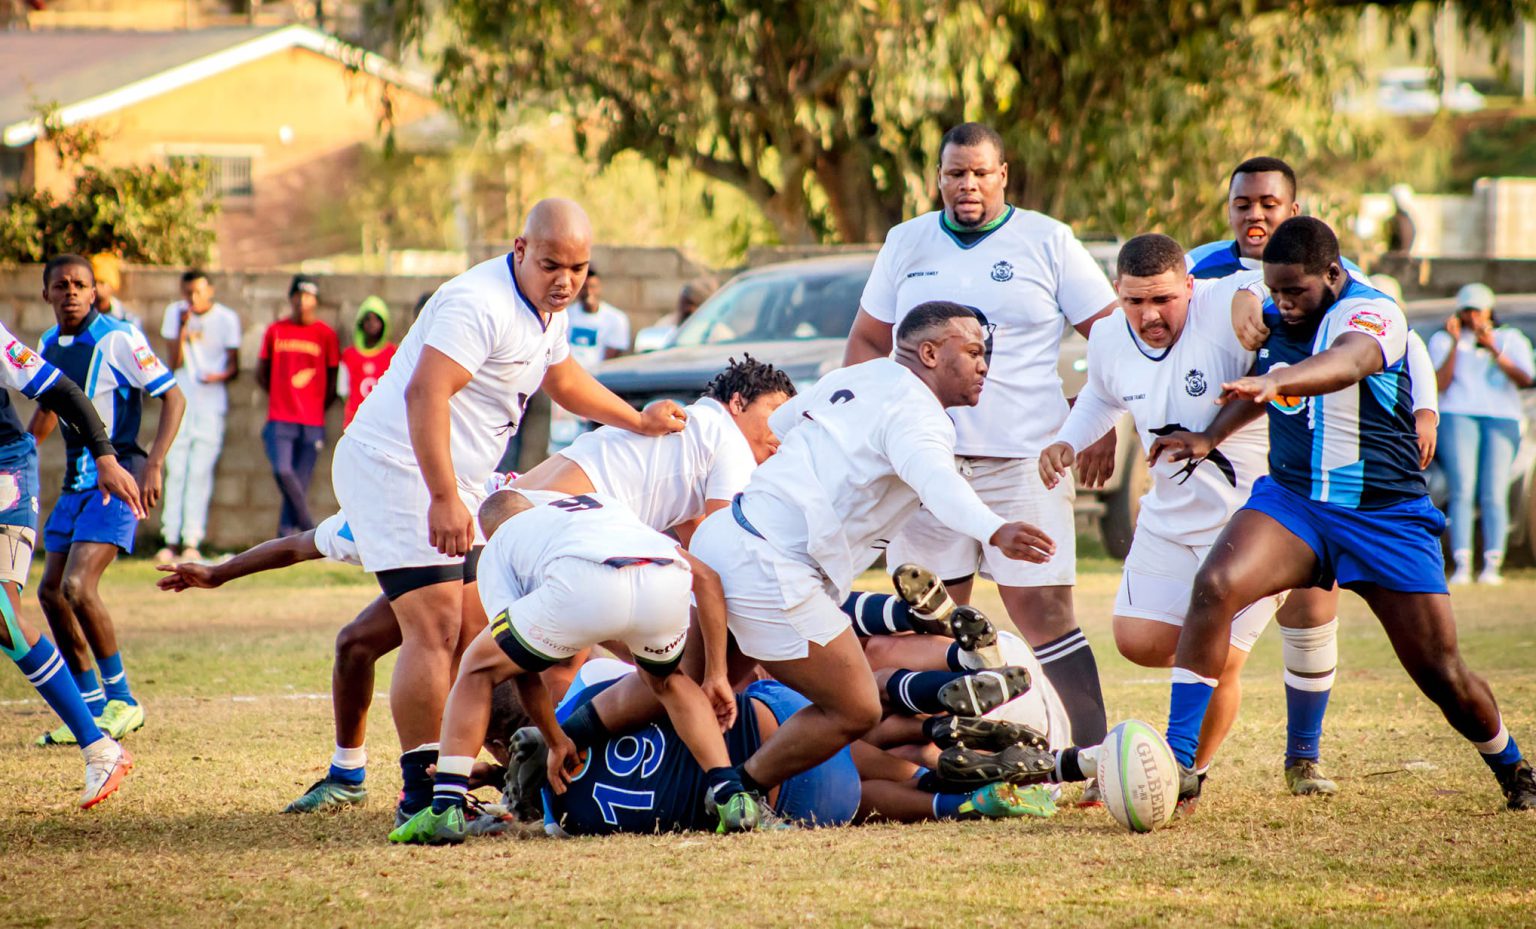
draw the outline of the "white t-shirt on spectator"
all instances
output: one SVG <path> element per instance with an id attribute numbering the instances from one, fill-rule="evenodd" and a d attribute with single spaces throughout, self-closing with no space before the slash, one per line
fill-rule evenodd
<path id="1" fill-rule="evenodd" d="M 1066 225 L 1040 213 L 1009 207 L 1010 212 L 1001 225 L 971 245 L 962 244 L 942 223 L 942 211 L 930 212 L 890 230 L 861 298 L 861 308 L 876 320 L 897 325 L 914 306 L 933 300 L 951 301 L 981 310 L 989 323 L 990 368 L 979 405 L 950 411 L 957 432 L 956 454 L 971 457 L 1033 458 L 1051 441 L 1069 411 L 1057 367 L 1065 325 L 1083 323 L 1117 299 L 1102 269 Z"/>
<path id="2" fill-rule="evenodd" d="M 1454 343 L 1449 333 L 1443 329 L 1434 333 L 1428 341 L 1430 360 L 1437 369 L 1445 362 L 1453 347 L 1457 354 L 1451 383 L 1439 395 L 1439 412 L 1522 420 L 1524 416 L 1519 390 L 1497 365 L 1491 352 L 1477 346 L 1475 335 L 1465 330 Z M 1499 352 L 1529 375 L 1536 373 L 1531 342 L 1513 326 L 1502 326 L 1495 329 L 1494 340 Z"/>
<path id="3" fill-rule="evenodd" d="M 596 312 L 588 312 L 583 303 L 576 301 L 568 307 L 566 314 L 569 319 L 569 337 L 571 354 L 587 371 L 596 371 L 609 350 L 627 352 L 630 347 L 630 323 L 626 314 L 610 304 L 600 301 Z"/>
<path id="4" fill-rule="evenodd" d="M 241 348 L 241 320 L 235 311 L 220 303 L 216 303 L 205 313 L 188 312 L 187 335 L 184 343 L 181 366 L 173 373 L 187 400 L 188 409 L 225 413 L 228 404 L 226 382 L 203 383 L 202 375 L 227 371 L 227 352 Z M 187 305 L 185 301 L 175 301 L 165 308 L 160 334 L 166 341 L 176 341 L 180 335 L 180 314 Z"/>

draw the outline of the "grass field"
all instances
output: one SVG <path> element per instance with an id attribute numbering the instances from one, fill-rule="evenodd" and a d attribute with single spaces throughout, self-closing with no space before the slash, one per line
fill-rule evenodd
<path id="1" fill-rule="evenodd" d="M 312 819 L 275 813 L 322 772 L 329 755 L 329 654 L 335 629 L 374 594 L 364 575 L 348 569 L 310 565 L 215 592 L 160 595 L 147 562 L 114 568 L 109 587 L 131 679 L 148 710 L 148 727 L 129 738 L 139 766 L 121 793 L 90 814 L 72 808 L 82 770 L 77 750 L 31 748 L 31 739 L 55 723 L 17 671 L 0 670 L 0 926 L 302 925 L 306 926 L 569 925 L 1193 926 L 1536 925 L 1536 815 L 1509 814 L 1478 755 L 1452 732 L 1401 672 L 1375 622 L 1352 597 L 1345 600 L 1341 670 L 1323 748 L 1342 793 L 1326 801 L 1285 796 L 1280 775 L 1284 730 L 1278 635 L 1266 635 L 1248 667 L 1246 706 L 1194 819 L 1148 836 L 1127 835 L 1101 810 L 1065 810 L 1053 820 L 856 828 L 723 838 L 697 835 L 574 840 L 487 839 L 456 849 L 396 848 L 385 843 L 398 779 L 385 700 L 376 701 L 372 718 L 371 807 Z M 1511 730 L 1536 747 L 1536 575 L 1517 576 L 1506 587 L 1457 593 L 1464 652 L 1495 687 Z M 1166 673 L 1135 668 L 1115 655 L 1108 625 L 1117 569 L 1101 559 L 1084 562 L 1077 607 L 1100 659 L 1111 720 L 1141 717 L 1161 726 L 1166 714 Z M 989 590 L 980 604 L 1001 613 Z"/>

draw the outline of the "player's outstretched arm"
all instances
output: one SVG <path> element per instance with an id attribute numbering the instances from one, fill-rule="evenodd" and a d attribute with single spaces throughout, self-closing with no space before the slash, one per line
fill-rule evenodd
<path id="1" fill-rule="evenodd" d="M 579 750 L 559 725 L 549 693 L 538 673 L 518 672 L 513 677 L 523 708 L 548 745 L 547 780 L 554 794 L 564 794 L 570 781 L 570 773 L 578 764 Z"/>
<path id="2" fill-rule="evenodd" d="M 283 568 L 306 561 L 321 559 L 323 555 L 314 543 L 315 531 L 310 530 L 297 535 L 263 542 L 234 556 L 222 564 L 210 565 L 193 562 L 157 565 L 157 569 L 168 574 L 156 582 L 160 590 L 177 592 L 193 588 L 214 589 L 234 579 L 266 571 Z"/>
<path id="3" fill-rule="evenodd" d="M 644 435 L 661 435 L 681 431 L 686 425 L 687 415 L 678 404 L 669 400 L 658 401 L 638 412 L 598 381 L 573 358 L 568 358 L 548 368 L 542 386 L 546 393 L 564 409 L 581 417 Z"/>
<path id="4" fill-rule="evenodd" d="M 1064 476 L 1068 475 L 1076 459 L 1075 451 L 1069 442 L 1059 441 L 1047 447 L 1041 452 L 1039 460 L 1039 471 L 1042 482 L 1049 489 L 1054 488 Z"/>
<path id="5" fill-rule="evenodd" d="M 1272 370 L 1267 375 L 1246 377 L 1223 385 L 1224 402 L 1238 396 L 1262 405 L 1280 396 L 1316 396 L 1335 392 L 1351 386 L 1382 370 L 1385 362 L 1381 341 L 1360 332 L 1344 332 L 1328 348 L 1296 364 Z"/>
<path id="6" fill-rule="evenodd" d="M 1261 403 L 1230 402 L 1224 404 L 1207 428 L 1201 432 L 1177 431 L 1156 437 L 1148 451 L 1148 466 L 1153 467 L 1165 454 L 1170 461 L 1176 462 L 1204 458 L 1218 445 L 1233 433 L 1264 414 L 1264 407 Z"/>
<path id="7" fill-rule="evenodd" d="M 692 570 L 692 586 L 705 659 L 704 675 L 700 685 L 714 712 L 722 731 L 727 730 L 735 721 L 737 706 L 728 676 L 726 609 L 722 584 L 718 573 L 680 546 L 677 551 L 689 564 Z"/>

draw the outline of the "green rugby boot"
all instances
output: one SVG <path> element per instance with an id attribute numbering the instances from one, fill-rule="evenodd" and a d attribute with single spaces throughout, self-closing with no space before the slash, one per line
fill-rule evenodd
<path id="1" fill-rule="evenodd" d="M 334 780 L 328 776 L 312 784 L 301 796 L 290 803 L 281 811 L 286 814 L 298 814 L 340 809 L 350 806 L 362 806 L 366 804 L 368 793 L 365 784 Z"/>
<path id="2" fill-rule="evenodd" d="M 428 805 L 389 833 L 388 840 L 395 844 L 438 845 L 455 845 L 463 843 L 468 833 L 464 812 L 461 807 L 455 806 L 442 813 L 435 813 Z"/>
<path id="3" fill-rule="evenodd" d="M 129 703 L 119 700 L 109 700 L 98 721 L 100 728 L 113 739 L 120 740 L 126 735 L 143 727 L 145 723 L 145 712 L 142 705 Z"/>
<path id="4" fill-rule="evenodd" d="M 1048 788 L 1043 785 L 1036 785 L 1021 790 L 1012 784 L 999 782 L 987 785 L 976 790 L 961 808 L 962 813 L 973 811 L 986 818 L 999 819 L 1032 816 L 1044 818 L 1054 815 L 1056 811 L 1055 801 Z"/>
<path id="5" fill-rule="evenodd" d="M 760 809 L 754 797 L 746 790 L 734 794 L 721 805 L 717 804 L 712 794 L 706 794 L 705 806 L 708 811 L 717 818 L 716 833 L 723 834 L 749 832 L 757 829 L 761 818 Z"/>

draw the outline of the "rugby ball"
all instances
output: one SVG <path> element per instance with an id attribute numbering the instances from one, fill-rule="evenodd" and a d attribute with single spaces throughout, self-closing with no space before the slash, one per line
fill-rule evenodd
<path id="1" fill-rule="evenodd" d="M 1097 775 L 1104 804 L 1113 818 L 1131 832 L 1146 833 L 1164 825 L 1173 815 L 1177 801 L 1179 786 L 1179 773 L 1176 759 L 1161 733 L 1145 722 L 1130 719 L 1112 728 L 1098 750 Z"/>

